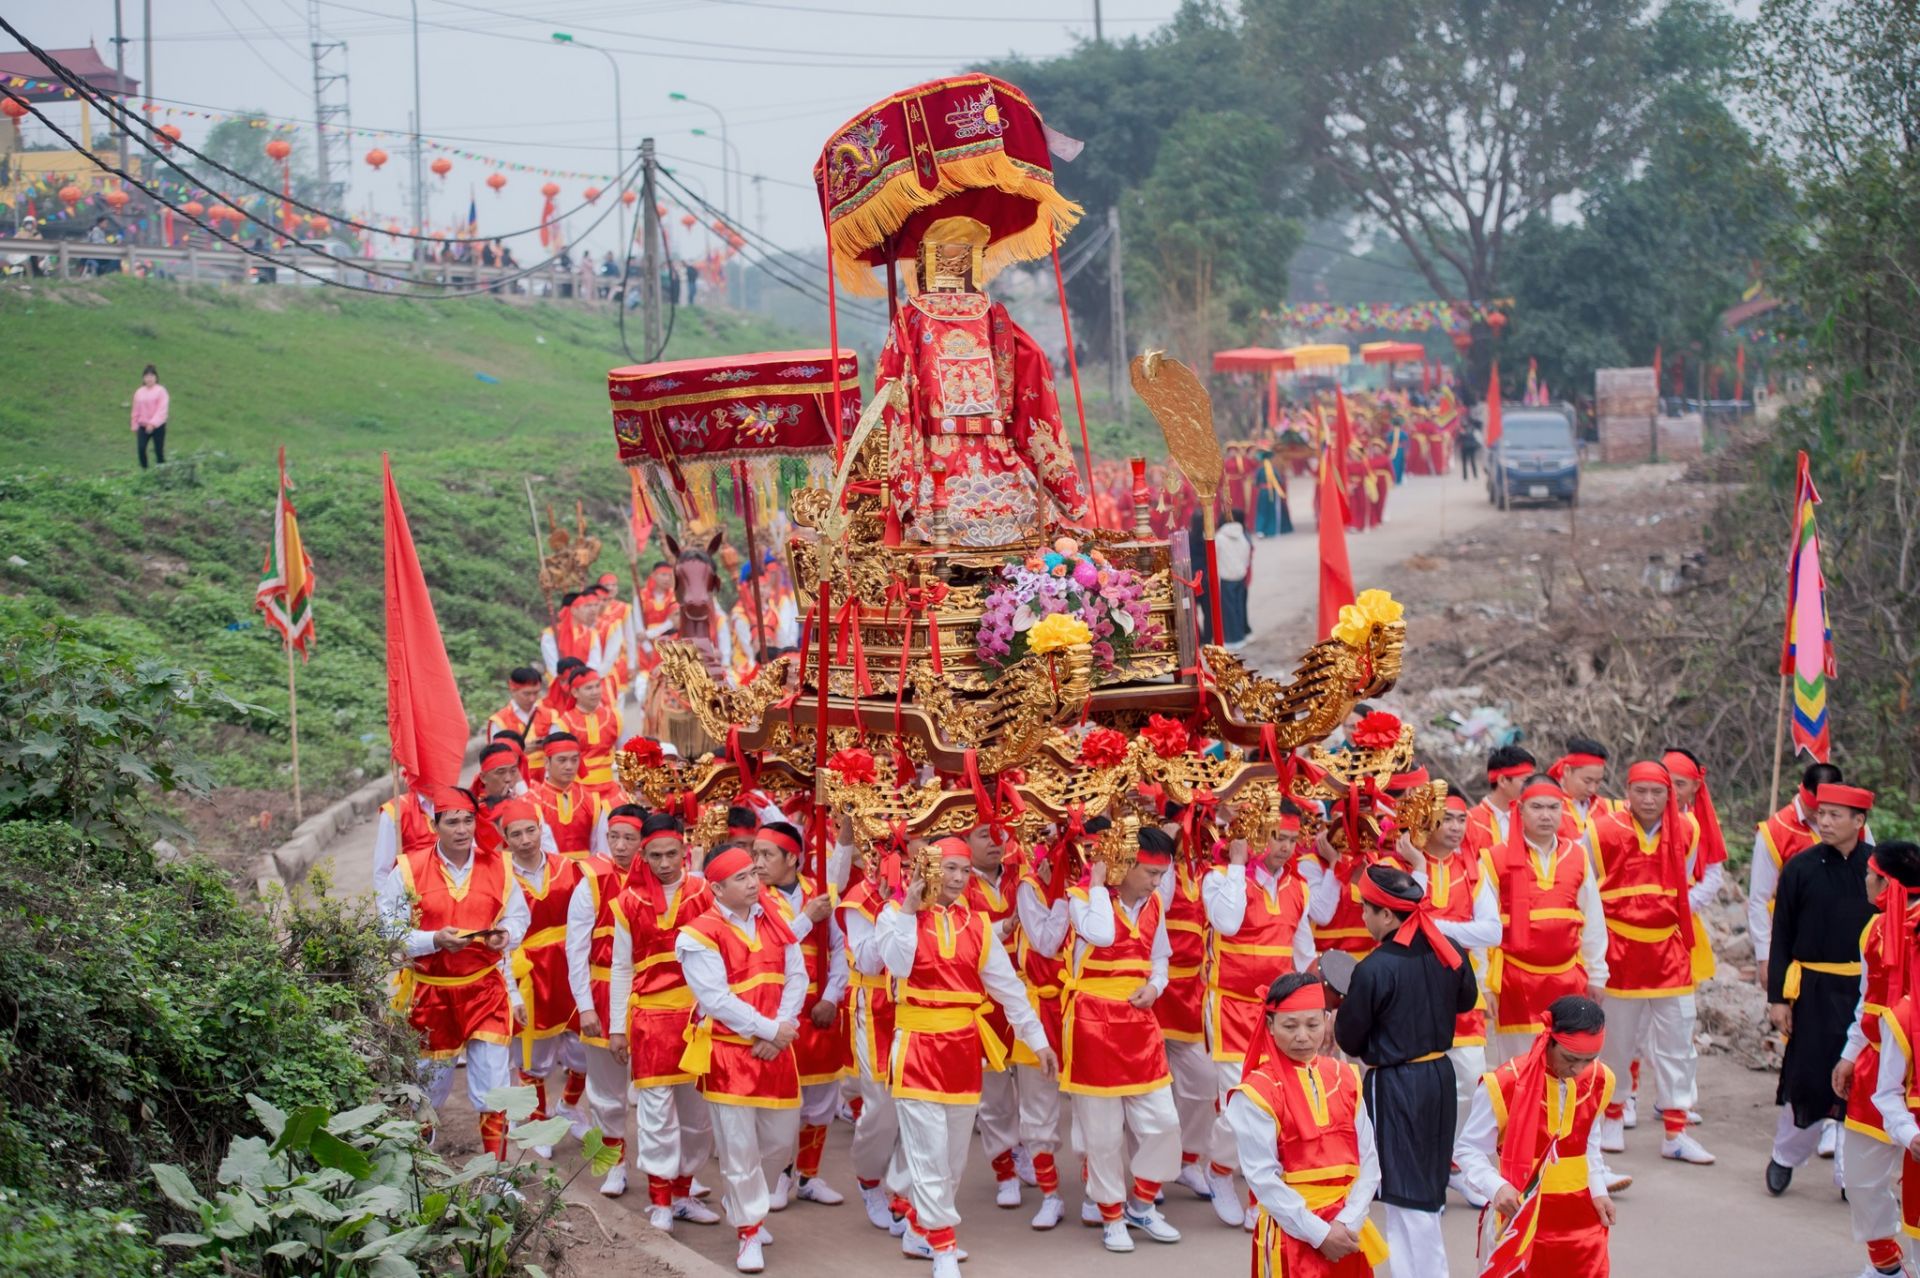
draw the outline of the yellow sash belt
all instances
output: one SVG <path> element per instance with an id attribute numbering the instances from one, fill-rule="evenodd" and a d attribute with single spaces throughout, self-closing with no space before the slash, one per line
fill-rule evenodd
<path id="1" fill-rule="evenodd" d="M 527 952 L 563 944 L 567 933 L 566 925 L 557 925 L 529 933 L 513 953 L 509 963 L 512 977 L 520 993 L 528 1032 L 522 1035 L 522 1068 L 532 1068 L 533 1037 L 531 1032 L 535 1022 L 536 997 L 532 977 L 533 963 Z"/>
<path id="2" fill-rule="evenodd" d="M 1584 1193 L 1588 1191 L 1589 1168 L 1585 1158 L 1562 1158 L 1549 1163 L 1542 1170 L 1539 1191 L 1543 1194 L 1563 1194 Z"/>
<path id="3" fill-rule="evenodd" d="M 715 1041 L 751 1047 L 752 1040 L 729 1032 L 716 1031 L 714 1019 L 707 1017 L 688 1027 L 685 1038 L 687 1045 L 678 1063 L 680 1071 L 702 1077 L 711 1071 L 712 1046 Z"/>
<path id="4" fill-rule="evenodd" d="M 1677 925 L 1671 925 L 1661 928 L 1648 928 L 1608 919 L 1605 924 L 1608 930 L 1630 941 L 1647 944 L 1656 944 L 1663 943 L 1676 935 L 1678 931 Z"/>
<path id="5" fill-rule="evenodd" d="M 633 993 L 630 997 L 630 1007 L 639 1010 L 658 1011 L 691 1009 L 695 1004 L 695 998 L 690 988 L 685 986 L 678 986 L 658 993 L 650 994 Z"/>
<path id="6" fill-rule="evenodd" d="M 1336 1181 L 1296 1181 L 1292 1173 L 1283 1179 L 1300 1194 L 1307 1209 L 1315 1213 L 1344 1201 L 1351 1187 L 1351 1175 Z M 1387 1260 L 1388 1247 L 1384 1237 L 1370 1218 L 1363 1221 L 1357 1236 L 1360 1250 L 1370 1267 L 1377 1267 Z M 1274 1236 L 1281 1232 L 1277 1221 L 1273 1221 L 1262 1208 L 1262 1223 L 1268 1224 Z M 1270 1236 L 1268 1247 L 1278 1247 L 1278 1238 Z"/>
<path id="7" fill-rule="evenodd" d="M 1829 963 L 1793 961 L 1788 967 L 1783 984 L 1783 997 L 1790 1003 L 1800 996 L 1803 969 L 1827 975 L 1858 977 L 1863 969 L 1860 962 Z"/>
<path id="8" fill-rule="evenodd" d="M 933 1007 L 904 1002 L 896 1008 L 896 1030 L 904 1032 L 949 1033 L 974 1027 L 979 1035 L 983 1054 L 991 1070 L 998 1072 L 1006 1066 L 1007 1050 L 987 1019 L 987 1001 L 969 1005 Z"/>
<path id="9" fill-rule="evenodd" d="M 1063 998 L 1064 988 L 1060 985 L 1034 986 L 1030 984 L 1028 988 L 1028 1001 L 1038 1017 L 1042 1003 Z M 1035 1067 L 1039 1066 L 1039 1059 L 1025 1043 L 1016 1039 L 1011 1046 L 1009 1058 L 1014 1064 Z"/>
<path id="10" fill-rule="evenodd" d="M 436 976 L 419 972 L 410 966 L 404 966 L 399 970 L 393 1006 L 403 1012 L 410 1007 L 415 986 L 422 985 L 433 987 L 458 987 L 475 984 L 491 975 L 498 975 L 498 966 L 490 965 L 471 974 L 455 977 Z"/>
<path id="11" fill-rule="evenodd" d="M 1091 976 L 1070 979 L 1066 987 L 1071 994 L 1116 1001 L 1127 1001 L 1147 978 L 1135 976 Z"/>

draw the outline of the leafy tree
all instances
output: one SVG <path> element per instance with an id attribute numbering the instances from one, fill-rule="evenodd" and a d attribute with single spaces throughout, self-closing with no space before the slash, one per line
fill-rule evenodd
<path id="1" fill-rule="evenodd" d="M 274 133 L 264 113 L 250 112 L 216 123 L 198 149 L 224 166 L 277 194 L 283 191 L 282 163 L 267 155 L 265 148 L 269 141 L 277 137 L 290 142 L 293 148 L 287 162 L 292 197 L 315 207 L 324 207 L 316 178 L 310 140 L 304 132 Z M 183 160 L 182 166 L 197 175 L 209 191 L 218 192 L 231 199 L 267 198 L 265 193 L 197 161 Z"/>

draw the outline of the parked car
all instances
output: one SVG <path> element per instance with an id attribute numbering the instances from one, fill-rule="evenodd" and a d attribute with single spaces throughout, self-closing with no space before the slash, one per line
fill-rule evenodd
<path id="1" fill-rule="evenodd" d="M 1580 475 L 1580 453 L 1574 436 L 1572 409 L 1556 407 L 1507 408 L 1503 414 L 1501 435 L 1486 458 L 1488 501 L 1504 510 L 1519 501 L 1564 501 L 1569 505 L 1577 504 Z"/>

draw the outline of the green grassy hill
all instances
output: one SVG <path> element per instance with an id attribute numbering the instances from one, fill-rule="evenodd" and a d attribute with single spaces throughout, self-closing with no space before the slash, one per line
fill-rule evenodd
<path id="1" fill-rule="evenodd" d="M 388 450 L 471 720 L 477 722 L 501 703 L 506 670 L 535 658 L 543 618 L 523 476 L 566 519 L 581 499 L 607 568 L 626 572 L 618 534 L 629 485 L 613 454 L 604 377 L 624 362 L 611 312 L 477 300 L 430 305 L 289 289 L 195 289 L 118 279 L 0 292 L 0 630 L 59 614 L 78 617 L 97 643 L 219 671 L 258 713 L 224 722 L 205 743 L 223 788 L 213 808 L 187 814 L 215 853 L 243 853 L 275 842 L 289 827 L 286 670 L 277 637 L 262 628 L 251 604 L 272 523 L 275 448 L 286 444 L 305 539 L 316 564 L 318 649 L 300 674 L 302 774 L 310 808 L 386 769 L 380 453 Z M 803 342 L 724 311 L 681 311 L 668 358 L 793 347 Z M 171 396 L 167 467 L 138 471 L 128 422 L 130 395 L 145 362 L 157 363 Z"/>

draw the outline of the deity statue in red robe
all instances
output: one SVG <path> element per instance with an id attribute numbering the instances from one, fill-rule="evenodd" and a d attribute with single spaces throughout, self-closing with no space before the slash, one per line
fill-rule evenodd
<path id="1" fill-rule="evenodd" d="M 935 473 L 943 475 L 951 544 L 978 547 L 1010 545 L 1038 534 L 1050 508 L 1068 523 L 1084 522 L 1089 502 L 1066 440 L 1048 360 L 1034 340 L 979 288 L 989 228 L 973 218 L 949 217 L 934 222 L 922 237 L 911 295 L 897 310 L 878 368 L 876 396 L 895 380 L 906 378 L 907 406 L 887 408 L 882 419 L 889 432 L 889 495 L 906 537 L 925 541 L 922 514 L 932 507 Z"/>

